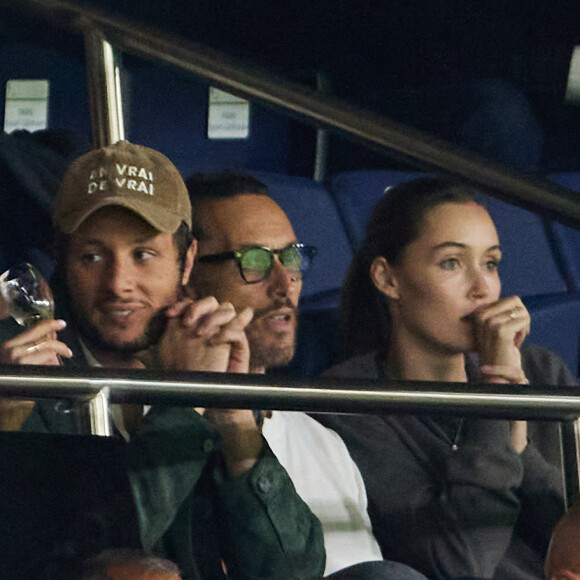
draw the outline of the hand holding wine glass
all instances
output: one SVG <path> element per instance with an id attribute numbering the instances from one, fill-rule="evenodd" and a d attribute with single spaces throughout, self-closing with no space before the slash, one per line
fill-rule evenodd
<path id="1" fill-rule="evenodd" d="M 65 326 L 64 321 L 53 320 L 54 312 L 54 301 L 50 287 L 38 270 L 30 264 L 23 263 L 9 269 L 0 276 L 0 291 L 12 317 L 27 330 L 14 338 L 5 342 L 0 348 L 0 362 L 24 364 L 61 364 L 60 356 L 70 357 L 72 354 L 66 345 L 56 340 L 56 332 Z"/>

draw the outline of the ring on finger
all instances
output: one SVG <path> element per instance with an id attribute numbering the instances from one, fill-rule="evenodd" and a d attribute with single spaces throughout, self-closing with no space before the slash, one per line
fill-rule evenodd
<path id="1" fill-rule="evenodd" d="M 41 344 L 35 344 L 31 346 L 26 348 L 26 351 L 29 352 L 33 352 L 35 353 L 39 351 L 40 345 Z"/>
<path id="2" fill-rule="evenodd" d="M 513 309 L 509 314 L 510 319 L 512 319 L 512 320 L 518 317 L 517 311 L 518 313 L 518 309 Z"/>

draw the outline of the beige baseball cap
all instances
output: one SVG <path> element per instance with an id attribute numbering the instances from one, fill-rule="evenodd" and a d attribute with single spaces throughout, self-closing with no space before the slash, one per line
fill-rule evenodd
<path id="1" fill-rule="evenodd" d="M 94 150 L 74 160 L 66 172 L 53 204 L 53 221 L 64 234 L 72 234 L 94 211 L 107 206 L 121 206 L 132 210 L 161 232 L 174 234 L 183 221 L 191 228 L 191 206 L 186 186 L 178 170 L 170 160 L 158 151 L 126 141 L 120 141 L 115 144 Z"/>

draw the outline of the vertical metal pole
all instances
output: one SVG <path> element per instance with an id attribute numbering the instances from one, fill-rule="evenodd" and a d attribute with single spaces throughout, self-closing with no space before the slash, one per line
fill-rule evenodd
<path id="1" fill-rule="evenodd" d="M 99 391 L 97 395 L 89 400 L 80 400 L 75 403 L 75 412 L 77 419 L 77 428 L 79 433 L 106 436 L 112 436 L 112 428 L 109 411 L 109 388 L 105 387 Z"/>
<path id="2" fill-rule="evenodd" d="M 580 418 L 573 421 L 567 421 L 562 423 L 562 443 L 565 485 L 566 505 L 567 510 L 579 498 L 580 490 Z"/>
<path id="3" fill-rule="evenodd" d="M 86 24 L 84 28 L 88 86 L 94 147 L 97 148 L 112 144 L 125 138 L 122 98 L 120 60 L 117 52 L 100 31 Z"/>
<path id="4" fill-rule="evenodd" d="M 106 146 L 125 139 L 120 59 L 115 49 L 105 38 L 102 32 L 92 26 L 90 22 L 86 22 L 84 26 L 85 50 L 93 142 L 95 148 Z M 107 436 L 113 435 L 110 418 L 108 389 L 104 388 L 95 398 L 75 406 L 79 432 Z"/>
<path id="5" fill-rule="evenodd" d="M 315 156 L 313 178 L 316 181 L 323 181 L 326 176 L 328 154 L 329 142 L 329 138 L 328 131 L 324 129 L 317 129 L 316 136 Z M 330 92 L 330 84 L 327 75 L 319 71 L 316 76 L 317 92 L 324 96 Z"/>
<path id="6" fill-rule="evenodd" d="M 323 181 L 326 175 L 329 139 L 327 130 L 317 128 L 316 137 L 315 163 L 314 170 L 313 179 L 318 182 Z"/>

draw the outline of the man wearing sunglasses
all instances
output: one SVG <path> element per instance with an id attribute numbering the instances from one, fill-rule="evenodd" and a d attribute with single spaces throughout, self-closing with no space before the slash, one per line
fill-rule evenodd
<path id="1" fill-rule="evenodd" d="M 195 300 L 213 296 L 221 303 L 231 303 L 238 313 L 249 307 L 255 312 L 245 329 L 250 348 L 250 373 L 265 373 L 270 369 L 287 365 L 294 357 L 298 320 L 298 304 L 303 280 L 313 263 L 317 249 L 298 240 L 286 213 L 269 197 L 267 187 L 249 175 L 223 173 L 205 175 L 197 174 L 186 180 L 193 209 L 192 231 L 198 245 L 198 253 L 189 287 Z M 366 494 L 360 474 L 341 439 L 332 431 L 322 427 L 304 413 L 283 411 L 254 412 L 258 419 L 253 429 L 262 433 L 267 443 L 289 475 L 298 493 L 322 523 L 326 552 L 326 575 L 331 574 L 333 579 L 418 579 L 424 577 L 406 566 L 384 561 L 373 535 L 366 509 Z M 269 487 L 274 482 L 263 481 L 264 487 Z"/>

